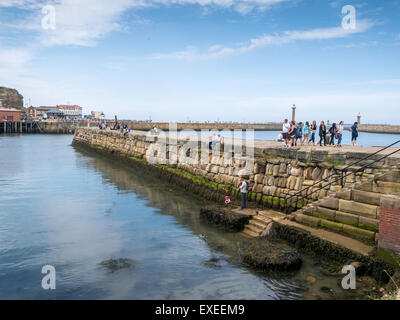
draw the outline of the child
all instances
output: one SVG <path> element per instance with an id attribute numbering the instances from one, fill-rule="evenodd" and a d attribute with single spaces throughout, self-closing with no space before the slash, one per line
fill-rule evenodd
<path id="1" fill-rule="evenodd" d="M 226 208 L 228 206 L 230 206 L 231 201 L 228 195 L 227 197 L 226 195 L 225 200 L 225 204 Z"/>

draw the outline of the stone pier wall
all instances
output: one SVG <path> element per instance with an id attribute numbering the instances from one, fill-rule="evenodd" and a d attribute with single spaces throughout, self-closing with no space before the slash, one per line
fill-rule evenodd
<path id="1" fill-rule="evenodd" d="M 207 164 L 193 163 L 203 157 L 199 151 L 192 152 L 187 148 L 188 140 L 180 139 L 175 147 L 167 144 L 165 156 L 157 146 L 158 136 L 148 136 L 139 132 L 133 132 L 125 138 L 119 132 L 108 130 L 100 130 L 93 128 L 81 128 L 76 131 L 73 143 L 84 145 L 90 148 L 120 155 L 133 161 L 140 161 L 163 169 L 190 180 L 194 184 L 203 186 L 214 191 L 213 200 L 223 201 L 224 196 L 229 195 L 234 201 L 239 195 L 236 189 L 239 185 L 241 176 L 249 182 L 250 190 L 247 195 L 251 205 L 279 208 L 284 205 L 284 198 L 297 192 L 332 174 L 339 176 L 339 172 L 345 165 L 365 156 L 363 152 L 340 152 L 336 150 L 319 150 L 295 148 L 284 148 L 280 145 L 265 145 L 257 142 L 254 148 L 254 156 L 255 160 L 253 167 L 244 152 L 242 156 L 221 151 L 220 155 L 206 154 Z M 385 161 L 377 162 L 371 167 L 351 175 L 345 179 L 345 187 L 350 186 L 356 182 L 370 181 L 376 175 L 389 170 L 398 165 L 398 158 L 389 158 Z M 309 200 L 317 200 L 323 198 L 330 192 L 342 190 L 339 181 L 330 186 L 311 195 Z M 225 142 L 224 148 L 228 150 L 229 142 Z M 201 141 L 197 150 L 201 150 Z M 172 159 L 178 159 L 177 165 Z M 317 185 L 313 188 L 318 188 L 322 185 Z M 297 203 L 301 206 L 306 203 Z"/>

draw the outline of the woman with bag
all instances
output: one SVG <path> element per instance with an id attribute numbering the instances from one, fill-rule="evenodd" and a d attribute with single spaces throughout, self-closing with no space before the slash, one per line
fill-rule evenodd
<path id="1" fill-rule="evenodd" d="M 330 136 L 330 140 L 329 145 L 335 145 L 334 141 L 336 137 L 337 131 L 338 131 L 336 125 L 336 123 L 333 123 L 332 127 L 329 130 Z"/>
<path id="2" fill-rule="evenodd" d="M 321 123 L 319 127 L 319 131 L 320 141 L 319 140 L 320 146 L 322 146 L 322 141 L 324 142 L 324 146 L 326 146 L 326 127 L 324 121 L 321 121 Z"/>

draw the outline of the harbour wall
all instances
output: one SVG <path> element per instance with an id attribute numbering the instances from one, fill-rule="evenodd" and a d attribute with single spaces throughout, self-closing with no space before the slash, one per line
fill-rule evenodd
<path id="1" fill-rule="evenodd" d="M 237 189 L 240 183 L 240 179 L 244 178 L 249 182 L 250 190 L 247 195 L 251 205 L 279 209 L 284 205 L 284 199 L 332 174 L 339 179 L 342 170 L 345 166 L 358 160 L 375 151 L 374 148 L 357 148 L 353 151 L 342 151 L 334 149 L 304 147 L 300 148 L 283 148 L 281 144 L 263 141 L 255 141 L 253 146 L 249 148 L 243 139 L 240 150 L 231 146 L 232 141 L 226 141 L 222 149 L 211 151 L 207 148 L 204 152 L 204 141 L 193 142 L 189 138 L 173 140 L 136 131 L 132 132 L 125 137 L 120 132 L 109 130 L 101 130 L 94 128 L 78 128 L 73 139 L 74 144 L 117 155 L 130 161 L 143 163 L 148 167 L 156 168 L 166 173 L 182 177 L 199 190 L 209 190 L 203 194 L 206 198 L 223 203 L 225 196 L 230 196 L 232 200 L 238 201 L 240 195 Z M 371 159 L 360 162 L 358 166 L 352 167 L 348 172 L 355 172 L 344 179 L 344 187 L 348 187 L 357 182 L 369 181 L 377 175 L 400 167 L 400 157 L 389 157 L 384 160 L 376 162 L 369 167 L 356 172 L 361 166 L 369 164 L 383 155 L 375 155 Z M 343 189 L 339 180 L 331 185 L 309 196 L 310 201 L 321 199 L 331 192 L 336 192 Z M 310 193 L 324 185 L 318 184 L 309 190 Z M 297 203 L 300 207 L 307 203 Z M 250 159 L 254 154 L 254 162 Z"/>

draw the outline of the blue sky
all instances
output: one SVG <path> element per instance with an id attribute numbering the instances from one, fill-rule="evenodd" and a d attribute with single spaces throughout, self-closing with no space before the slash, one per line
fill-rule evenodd
<path id="1" fill-rule="evenodd" d="M 0 85 L 18 89 L 32 105 L 80 104 L 86 113 L 92 110 L 103 110 L 109 118 L 117 115 L 121 118 L 172 121 L 277 121 L 290 116 L 290 106 L 295 102 L 299 120 L 354 121 L 359 111 L 365 123 L 400 123 L 400 0 L 345 0 L 113 0 L 60 0 L 56 1 L 0 0 Z M 342 8 L 347 4 L 356 8 L 356 29 L 343 29 L 342 24 Z M 42 10 L 45 5 L 53 5 L 56 15 L 54 30 L 44 30 L 41 23 L 44 16 Z"/>

